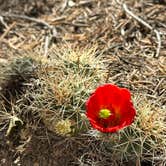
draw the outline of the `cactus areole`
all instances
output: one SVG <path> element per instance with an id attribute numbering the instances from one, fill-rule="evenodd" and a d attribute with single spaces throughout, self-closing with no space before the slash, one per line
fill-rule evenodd
<path id="1" fill-rule="evenodd" d="M 130 125 L 134 120 L 136 113 L 131 100 L 131 96 L 129 90 L 128 90 L 124 88 L 119 88 L 118 86 L 110 84 L 104 84 L 106 85 L 99 86 L 95 91 L 89 98 L 86 103 L 86 114 L 93 128 L 94 128 L 102 132 L 116 132 L 121 129 L 125 127 Z"/>

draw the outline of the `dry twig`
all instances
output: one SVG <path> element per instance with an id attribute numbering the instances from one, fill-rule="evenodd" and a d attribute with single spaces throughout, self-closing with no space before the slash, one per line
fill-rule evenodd
<path id="1" fill-rule="evenodd" d="M 35 22 L 39 24 L 41 24 L 49 28 L 49 29 L 53 29 L 53 26 L 52 26 L 43 20 L 34 18 L 24 15 L 20 15 L 9 13 L 1 13 L 0 15 L 4 17 L 12 17 L 16 18 L 23 19 Z"/>
<path id="2" fill-rule="evenodd" d="M 47 57 L 48 49 L 50 41 L 50 37 L 48 36 L 47 35 L 45 39 L 44 52 L 44 56 Z"/>
<path id="3" fill-rule="evenodd" d="M 64 2 L 63 3 L 60 11 L 63 12 L 68 5 L 68 1 L 70 0 L 64 0 Z"/>
<path id="4" fill-rule="evenodd" d="M 13 14 L 9 13 L 1 13 L 2 16 L 7 17 L 12 17 L 20 19 L 24 19 L 30 21 L 35 22 L 39 24 L 41 24 L 45 26 L 49 29 L 50 29 L 51 33 L 50 35 L 51 35 L 50 37 L 46 37 L 44 48 L 44 56 L 46 56 L 48 51 L 49 43 L 52 37 L 56 37 L 57 33 L 57 32 L 54 26 L 49 24 L 43 20 L 34 18 L 28 16 L 22 15 Z"/>
<path id="5" fill-rule="evenodd" d="M 8 26 L 6 30 L 0 37 L 0 41 L 3 40 L 4 37 L 8 34 L 11 29 L 15 26 L 16 22 L 14 22 L 9 26 Z"/>
<path id="6" fill-rule="evenodd" d="M 8 28 L 8 27 L 4 20 L 2 16 L 0 16 L 0 22 L 6 27 L 4 28 Z"/>
<path id="7" fill-rule="evenodd" d="M 156 54 L 155 57 L 158 57 L 160 53 L 161 45 L 161 41 L 160 32 L 156 29 L 155 29 L 150 25 L 146 22 L 136 15 L 131 11 L 129 10 L 126 4 L 121 5 L 123 6 L 123 8 L 127 14 L 128 14 L 136 20 L 145 26 L 152 31 L 154 31 L 156 35 L 158 42 L 157 40 L 158 45 L 156 50 Z"/>

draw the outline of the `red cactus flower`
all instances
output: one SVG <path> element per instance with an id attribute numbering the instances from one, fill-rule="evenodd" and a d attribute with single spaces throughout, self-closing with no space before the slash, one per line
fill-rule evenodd
<path id="1" fill-rule="evenodd" d="M 86 110 L 87 110 L 86 114 L 93 128 L 95 128 L 102 132 L 115 132 L 129 125 L 133 122 L 136 112 L 131 101 L 131 97 L 130 93 L 127 89 L 123 88 L 120 88 L 114 85 L 110 84 L 104 84 L 106 85 L 99 86 L 95 91 L 89 98 L 86 103 Z"/>

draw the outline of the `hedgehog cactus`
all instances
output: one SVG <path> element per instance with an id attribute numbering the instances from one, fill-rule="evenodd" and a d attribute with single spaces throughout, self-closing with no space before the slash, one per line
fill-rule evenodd
<path id="1" fill-rule="evenodd" d="M 29 123 L 29 119 L 35 122 L 41 121 L 49 131 L 55 132 L 55 136 L 61 136 L 65 137 L 72 136 L 79 136 L 83 133 L 90 139 L 100 142 L 103 147 L 98 150 L 104 154 L 116 163 L 121 164 L 130 161 L 135 161 L 139 162 L 144 160 L 153 162 L 158 155 L 164 156 L 164 150 L 166 146 L 166 139 L 165 134 L 166 132 L 165 121 L 166 112 L 160 109 L 154 110 L 158 107 L 152 105 L 149 101 L 146 102 L 142 100 L 138 102 L 134 99 L 134 103 L 137 113 L 135 120 L 134 121 L 135 113 L 132 107 L 129 93 L 123 89 L 123 94 L 118 97 L 116 93 L 120 93 L 120 89 L 114 94 L 115 96 L 114 102 L 118 103 L 117 105 L 117 117 L 120 115 L 123 121 L 116 121 L 117 130 L 108 130 L 115 133 L 103 133 L 93 129 L 90 127 L 85 109 L 85 103 L 94 90 L 106 81 L 108 76 L 106 62 L 102 56 L 97 55 L 97 47 L 88 47 L 83 49 L 74 47 L 67 46 L 54 47 L 48 52 L 49 58 L 44 58 L 38 55 L 33 56 L 29 55 L 21 57 L 15 58 L 11 63 L 2 65 L 0 67 L 0 93 L 0 112 L 7 112 L 3 117 L 1 114 L 0 120 L 7 122 L 14 116 L 16 122 L 20 122 L 21 125 Z M 114 106 L 110 109 L 102 107 L 99 111 L 99 118 L 105 119 L 111 116 L 114 110 Z M 94 110 L 90 109 L 90 117 L 89 119 L 91 123 L 96 123 L 98 119 L 93 116 Z M 101 94 L 104 95 L 107 93 L 107 89 L 104 93 L 100 92 L 93 102 L 95 109 L 95 104 L 100 104 L 96 100 L 100 99 Z M 125 107 L 119 107 L 119 97 L 122 99 L 126 94 L 127 100 L 120 100 L 123 106 L 127 103 L 129 104 Z M 8 130 L 9 135 L 13 126 L 10 125 L 14 121 L 10 121 Z M 108 123 L 108 127 L 113 128 L 115 124 Z M 108 97 L 104 96 L 109 102 L 109 94 Z M 123 113 L 125 108 L 127 110 L 126 114 Z M 100 128 L 105 123 L 99 124 Z M 8 119 L 3 119 L 5 115 Z M 108 94 L 112 93 L 111 89 Z M 27 117 L 23 116 L 28 113 Z M 2 111 L 4 107 L 6 111 Z M 129 113 L 130 117 L 126 117 Z M 105 132 L 106 130 L 99 130 Z M 124 108 L 120 110 L 119 108 Z M 5 123 L 0 123 L 1 125 Z M 122 129 L 127 126 L 127 128 Z"/>
<path id="2" fill-rule="evenodd" d="M 20 93 L 22 93 L 24 85 L 24 83 L 28 83 L 30 80 L 30 79 L 35 77 L 35 71 L 37 67 L 34 60 L 32 58 L 28 57 L 18 57 L 16 58 L 4 66 L 1 70 L 0 78 L 1 78 L 0 82 L 1 92 L 0 98 L 4 100 L 5 100 L 6 103 L 14 102 L 14 101 Z M 3 69 L 3 73 L 2 71 Z"/>
<path id="3" fill-rule="evenodd" d="M 86 129 L 85 128 L 80 114 L 85 113 L 84 104 L 88 96 L 91 92 L 97 85 L 105 80 L 106 73 L 106 69 L 104 66 L 104 61 L 99 58 L 100 58 L 96 56 L 96 48 L 86 48 L 82 50 L 77 48 L 72 48 L 68 46 L 68 47 L 55 48 L 51 50 L 49 56 L 50 56 L 50 60 L 45 69 L 44 68 L 45 72 L 38 76 L 43 86 L 41 90 L 43 93 L 42 95 L 44 100 L 39 103 L 43 103 L 42 107 L 45 108 L 45 103 L 46 98 L 53 104 L 47 103 L 47 109 L 53 110 L 55 114 L 60 114 L 62 120 L 68 118 L 72 123 L 71 125 L 72 131 L 75 135 L 78 131 Z M 57 132 L 57 130 L 54 131 Z"/>
<path id="4" fill-rule="evenodd" d="M 0 64 L 0 114 L 1 112 L 0 119 L 0 125 L 4 124 L 2 125 L 7 126 L 6 124 L 8 124 L 8 128 L 6 132 L 6 136 L 12 135 L 11 134 L 13 130 L 14 132 L 14 129 L 19 127 L 23 125 L 23 121 L 16 116 L 20 116 L 18 112 L 19 109 L 14 108 L 18 106 L 16 105 L 15 105 L 17 100 L 19 100 L 24 91 L 26 83 L 30 83 L 30 79 L 35 77 L 35 71 L 37 67 L 37 65 L 33 59 L 29 57 L 18 57 L 14 59 L 11 59 L 8 63 L 2 64 Z"/>
<path id="5" fill-rule="evenodd" d="M 78 48 L 73 48 L 69 46 L 64 46 L 62 47 L 56 47 L 52 48 L 49 52 L 49 59 L 40 62 L 40 56 L 30 57 L 25 61 L 27 57 L 23 58 L 19 61 L 15 62 L 16 65 L 13 65 L 14 71 L 18 71 L 19 75 L 24 78 L 34 71 L 35 64 L 32 62 L 38 63 L 39 69 L 35 70 L 35 74 L 36 78 L 31 82 L 31 87 L 27 87 L 27 89 L 21 100 L 17 101 L 17 103 L 21 109 L 21 112 L 32 112 L 40 117 L 47 128 L 52 131 L 58 134 L 63 135 L 73 134 L 77 134 L 81 131 L 87 131 L 87 120 L 81 116 L 85 113 L 85 102 L 90 93 L 100 84 L 104 82 L 106 78 L 107 72 L 102 56 L 97 56 L 97 47 L 87 48 L 82 49 Z M 70 121 L 71 129 L 65 130 L 59 130 L 59 126 L 63 124 L 69 124 Z M 66 132 L 63 134 L 62 131 Z M 24 60 L 24 63 L 21 62 Z"/>
<path id="6" fill-rule="evenodd" d="M 103 134 L 98 134 L 98 139 L 100 139 L 103 141 L 104 151 L 111 155 L 114 159 L 114 160 L 123 165 L 126 162 L 132 161 L 136 161 L 140 163 L 142 161 L 150 162 L 154 162 L 156 158 L 162 158 L 165 154 L 164 148 L 162 147 L 166 147 L 166 143 L 165 141 L 166 139 L 165 134 L 166 132 L 165 121 L 164 119 L 166 115 L 165 111 L 161 109 L 155 110 L 154 106 L 148 101 L 142 101 L 141 105 L 140 103 L 136 106 L 137 110 L 137 116 L 135 122 L 130 126 L 119 132 L 112 134 L 107 135 Z"/>

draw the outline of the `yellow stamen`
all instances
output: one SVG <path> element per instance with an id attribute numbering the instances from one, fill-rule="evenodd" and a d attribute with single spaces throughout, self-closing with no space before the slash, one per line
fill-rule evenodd
<path id="1" fill-rule="evenodd" d="M 111 111 L 107 109 L 101 109 L 99 112 L 99 117 L 105 119 L 106 119 L 111 115 Z"/>

